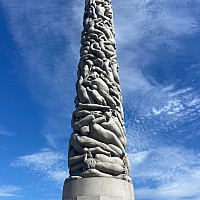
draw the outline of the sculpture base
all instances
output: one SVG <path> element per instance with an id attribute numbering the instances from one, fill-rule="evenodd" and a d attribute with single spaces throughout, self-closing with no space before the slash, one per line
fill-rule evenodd
<path id="1" fill-rule="evenodd" d="M 85 178 L 70 180 L 66 179 L 63 189 L 63 195 L 62 200 L 135 200 L 134 195 L 133 184 L 124 180 L 111 178 L 95 177 L 91 177 L 93 178 Z"/>

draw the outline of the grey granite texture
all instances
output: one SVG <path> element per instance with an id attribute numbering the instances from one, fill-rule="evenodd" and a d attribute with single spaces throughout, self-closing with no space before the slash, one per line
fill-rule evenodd
<path id="1" fill-rule="evenodd" d="M 95 177 L 91 178 L 84 178 L 68 181 L 66 181 L 64 186 L 63 193 L 63 200 L 134 200 L 134 194 L 133 187 L 132 183 L 128 182 L 124 180 L 111 178 Z"/>
<path id="2" fill-rule="evenodd" d="M 124 123 L 124 116 L 122 104 L 122 100 L 118 70 L 119 66 L 117 61 L 115 35 L 113 21 L 113 12 L 111 4 L 111 0 L 85 0 L 85 8 L 83 24 L 84 28 L 81 38 L 80 61 L 78 67 L 76 89 L 77 95 L 74 102 L 76 109 L 73 113 L 71 124 L 73 131 L 69 142 L 68 165 L 69 166 L 70 178 L 103 177 L 121 179 L 131 182 L 130 173 L 130 167 L 128 155 L 125 151 L 127 145 L 126 134 Z"/>

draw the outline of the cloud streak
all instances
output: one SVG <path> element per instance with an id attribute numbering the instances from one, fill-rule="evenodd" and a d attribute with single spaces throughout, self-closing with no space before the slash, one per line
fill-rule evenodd
<path id="1" fill-rule="evenodd" d="M 117 45 L 119 63 L 121 67 L 119 71 L 120 71 L 121 82 L 123 90 L 129 90 L 144 89 L 148 88 L 152 89 L 152 81 L 157 84 L 154 79 L 154 75 L 146 72 L 149 68 L 154 66 L 159 63 L 159 65 L 166 62 L 168 58 L 168 69 L 170 68 L 169 61 L 173 59 L 174 55 L 180 55 L 187 48 L 184 43 L 185 39 L 189 38 L 199 32 L 199 16 L 195 14 L 197 11 L 199 5 L 199 1 L 192 1 L 188 0 L 178 1 L 166 0 L 162 1 L 158 0 L 153 1 L 149 0 L 137 0 L 133 1 L 130 0 L 126 1 L 121 1 L 117 2 L 113 1 L 114 14 Z M 127 71 L 131 72 L 128 75 Z"/>
<path id="2" fill-rule="evenodd" d="M 19 193 L 22 189 L 20 187 L 12 185 L 3 185 L 1 186 L 0 187 L 0 197 L 18 197 L 19 195 Z"/>
<path id="3" fill-rule="evenodd" d="M 1 126 L 0 127 L 0 135 L 9 136 L 13 136 L 13 133 L 10 132 L 6 130 Z"/>
<path id="4" fill-rule="evenodd" d="M 35 100 L 37 101 L 47 108 L 46 120 L 42 132 L 51 147 L 56 148 L 60 146 L 60 138 L 66 137 L 66 119 L 68 120 L 67 124 L 70 128 L 70 120 L 73 109 L 73 102 L 75 95 L 76 69 L 78 64 L 79 51 L 80 45 L 80 40 L 83 6 L 84 2 L 80 3 L 64 1 L 66 2 L 53 2 L 49 0 L 39 1 L 38 0 L 22 2 L 18 0 L 14 2 L 11 0 L 6 1 L 2 1 L 2 7 L 5 14 L 10 32 L 18 46 L 18 50 L 23 62 L 21 66 L 16 67 L 19 71 L 20 75 L 23 76 L 23 80 L 28 87 Z M 67 130 L 69 132 L 72 130 Z"/>
<path id="5" fill-rule="evenodd" d="M 136 195 L 138 199 L 161 199 L 165 200 L 166 199 L 177 200 L 184 199 L 188 198 L 193 200 L 194 199 L 199 199 L 200 195 L 199 188 L 200 186 L 199 181 L 200 183 L 199 175 L 196 174 L 196 176 L 191 177 L 191 175 L 187 176 L 184 176 L 176 177 L 174 181 L 167 184 L 160 185 L 159 187 L 153 189 L 151 188 L 147 188 L 137 189 L 136 191 Z M 196 172 L 199 173 L 199 172 L 200 171 Z"/>
<path id="6" fill-rule="evenodd" d="M 48 149 L 44 149 L 43 151 L 29 155 L 22 156 L 17 158 L 16 161 L 12 162 L 10 165 L 14 167 L 20 167 L 27 168 L 31 173 L 31 171 L 35 172 L 39 175 L 40 174 L 45 174 L 45 177 L 59 185 L 63 184 L 64 180 L 68 177 L 67 166 L 66 162 L 67 158 L 62 154 L 58 152 L 54 152 Z"/>
<path id="7" fill-rule="evenodd" d="M 120 68 L 121 85 L 123 92 L 128 143 L 128 151 L 133 168 L 132 176 L 137 186 L 136 193 L 138 199 L 167 199 L 176 200 L 187 198 L 199 200 L 199 173 L 200 167 L 199 154 L 183 148 L 199 137 L 200 97 L 197 87 L 199 78 L 199 64 L 191 65 L 184 73 L 188 76 L 181 78 L 182 86 L 176 76 L 172 81 L 173 67 L 172 61 L 174 57 L 183 55 L 187 48 L 183 40 L 195 36 L 199 31 L 199 18 L 198 14 L 199 4 L 198 0 L 154 0 L 129 0 L 125 1 L 113 1 L 118 57 Z M 11 165 L 15 167 L 21 167 L 38 174 L 44 174 L 50 180 L 59 184 L 68 176 L 66 162 L 67 158 L 58 149 L 66 145 L 64 137 L 68 138 L 71 132 L 70 125 L 71 114 L 73 110 L 73 99 L 75 95 L 76 70 L 79 57 L 80 39 L 80 33 L 82 29 L 82 21 L 84 1 L 59 1 L 53 2 L 49 0 L 41 1 L 37 0 L 27 1 L 15 0 L 2 0 L 2 6 L 6 15 L 10 31 L 19 48 L 20 55 L 24 62 L 19 72 L 23 72 L 24 80 L 28 86 L 35 100 L 39 102 L 48 110 L 42 132 L 51 147 L 57 150 L 46 150 L 36 153 L 19 157 Z M 6 131 L 0 131 L 0 134 L 9 135 Z M 166 71 L 168 77 L 161 77 Z M 164 63 L 170 64 L 165 69 Z M 153 71 L 155 67 L 157 71 Z M 152 183 L 153 187 L 149 187 Z"/>
<path id="8" fill-rule="evenodd" d="M 79 57 L 80 39 L 80 35 L 82 28 L 82 21 L 84 2 L 80 1 L 64 2 L 50 2 L 50 0 L 46 0 L 42 2 L 37 0 L 32 1 L 28 1 L 22 4 L 21 1 L 3 0 L 1 4 L 6 14 L 9 27 L 14 39 L 18 45 L 20 54 L 25 62 L 23 68 L 19 70 L 24 73 L 24 79 L 35 99 L 48 109 L 48 116 L 42 131 L 49 145 L 54 148 L 60 145 L 61 141 L 66 134 L 65 127 L 67 118 L 67 126 L 70 127 L 70 122 L 71 114 L 73 110 L 73 100 L 75 96 L 76 69 Z M 155 93 L 161 86 L 156 82 L 155 77 L 151 74 L 146 73 L 145 69 L 154 64 L 157 59 L 161 57 L 158 52 L 162 52 L 163 45 L 167 47 L 166 53 L 173 54 L 185 45 L 181 41 L 181 37 L 188 37 L 199 32 L 199 25 L 198 16 L 191 14 L 190 9 L 195 11 L 198 4 L 197 1 L 184 0 L 180 3 L 178 0 L 162 1 L 159 0 L 153 1 L 138 0 L 134 1 L 129 0 L 125 1 L 113 2 L 115 26 L 120 68 L 121 83 L 124 96 L 130 92 L 137 92 L 140 96 L 140 91 L 147 91 L 146 97 L 151 99 L 151 92 Z M 158 113 L 172 105 L 173 103 L 169 101 L 165 108 L 160 108 L 154 107 L 154 111 Z M 66 132 L 71 132 L 70 128 Z M 175 109 L 182 109 L 178 107 Z"/>
<path id="9" fill-rule="evenodd" d="M 127 135 L 129 143 L 128 147 L 128 151 L 132 152 L 137 151 L 145 150 L 149 150 L 149 148 L 154 148 L 161 144 L 168 145 L 172 145 L 176 142 L 179 145 L 192 143 L 195 138 L 198 138 L 199 130 L 200 104 L 200 97 L 197 89 L 193 88 L 176 89 L 174 85 L 162 87 L 163 86 L 157 86 L 150 90 L 137 91 L 135 94 L 133 93 L 124 96 L 125 119 L 127 131 Z"/>
<path id="10" fill-rule="evenodd" d="M 170 147 L 165 146 L 159 148 L 144 152 L 140 152 L 130 155 L 131 161 L 132 166 L 134 166 L 132 170 L 132 175 L 135 185 L 137 185 L 136 190 L 136 198 L 141 199 L 170 199 L 177 200 L 185 198 L 196 199 L 194 198 L 200 197 L 199 186 L 200 188 L 200 164 L 199 160 L 200 156 L 199 154 L 181 147 L 172 146 Z M 151 187 L 148 186 L 155 185 Z M 140 186 L 143 185 L 143 187 Z"/>

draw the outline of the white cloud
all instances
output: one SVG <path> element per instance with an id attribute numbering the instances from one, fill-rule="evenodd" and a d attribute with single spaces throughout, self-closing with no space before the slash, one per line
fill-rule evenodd
<path id="1" fill-rule="evenodd" d="M 138 152 L 133 154 L 129 154 L 130 163 L 132 163 L 132 167 L 133 166 L 143 163 L 146 158 L 147 158 L 149 153 L 151 153 L 149 151 L 146 151 L 142 152 Z"/>
<path id="2" fill-rule="evenodd" d="M 63 184 L 65 179 L 69 177 L 69 172 L 68 174 L 67 170 L 58 170 L 56 171 L 49 171 L 49 176 L 54 180 L 59 183 L 62 183 Z M 67 165 L 66 168 L 67 169 Z"/>
<path id="3" fill-rule="evenodd" d="M 135 66 L 132 65 L 133 60 L 130 56 L 130 58 L 126 57 L 128 58 L 124 58 L 124 60 L 122 64 L 123 65 L 121 69 L 120 67 L 119 73 L 121 82 L 121 87 L 123 91 L 123 92 L 127 92 L 139 90 L 149 90 L 153 88 L 152 84 L 147 80 L 143 74 L 141 69 L 139 67 Z M 127 67 L 127 66 L 131 66 L 132 67 Z"/>
<path id="4" fill-rule="evenodd" d="M 0 135 L 11 136 L 14 134 L 6 130 L 1 126 L 0 127 Z"/>
<path id="5" fill-rule="evenodd" d="M 65 156 L 61 153 L 52 151 L 47 149 L 45 149 L 41 152 L 29 155 L 22 156 L 18 158 L 17 159 L 17 160 L 11 163 L 11 166 L 18 167 L 26 167 L 29 171 L 33 171 L 37 173 L 38 175 L 41 174 L 45 174 L 45 178 L 46 177 L 50 180 L 59 184 L 63 184 L 64 180 L 69 176 L 67 171 L 66 156 Z"/>
<path id="6" fill-rule="evenodd" d="M 196 94 L 193 92 L 193 88 L 183 88 L 185 89 L 175 90 L 176 91 L 170 90 L 172 91 L 169 90 L 167 94 L 166 92 L 167 98 L 167 100 L 164 105 L 157 109 L 153 107 L 152 109 L 152 113 L 156 115 L 158 115 L 163 114 L 163 113 L 176 115 L 177 119 L 179 119 L 179 117 L 186 117 L 193 111 L 194 107 L 196 111 L 197 111 L 200 104 L 200 96 Z M 156 106 L 159 107 L 159 105 Z"/>
<path id="7" fill-rule="evenodd" d="M 145 151 L 151 148 L 155 148 L 161 143 L 168 145 L 175 143 L 180 144 L 187 143 L 198 136 L 199 130 L 200 104 L 200 97 L 199 93 L 197 89 L 188 87 L 180 89 L 176 89 L 175 86 L 157 86 L 152 89 L 146 90 L 137 90 L 137 92 L 131 93 L 125 93 L 124 98 L 125 119 L 127 131 L 127 136 L 129 144 L 128 149 L 129 152 Z"/>
<path id="8" fill-rule="evenodd" d="M 147 0 L 128 0 L 126 1 L 121 1 L 117 2 L 113 1 L 115 27 L 117 44 L 118 58 L 119 58 L 121 83 L 124 90 L 135 90 L 152 89 L 151 82 L 154 82 L 152 75 L 148 75 L 144 73 L 145 69 L 154 66 L 156 61 L 169 54 L 168 59 L 178 52 L 180 55 L 180 50 L 187 48 L 182 41 L 182 37 L 190 37 L 200 31 L 198 16 L 195 16 L 195 11 L 198 7 L 198 1 L 185 0 L 181 1 L 177 0 L 166 0 L 162 1 L 158 0 L 153 1 Z M 162 51 L 164 55 L 160 55 Z M 161 61 L 159 65 L 163 65 Z M 194 10 L 193 15 L 191 10 Z"/>
<path id="9" fill-rule="evenodd" d="M 155 188 L 144 188 L 136 189 L 136 191 L 135 191 L 137 199 L 152 199 L 156 200 L 158 199 L 169 200 L 167 199 L 174 200 L 179 200 L 188 198 L 189 199 L 200 199 L 200 190 L 199 192 L 200 184 L 200 179 L 199 175 L 195 177 L 192 173 L 196 173 L 192 171 L 190 175 L 186 175 L 174 177 L 174 180 L 166 184 L 162 184 L 159 186 Z M 200 171 L 199 169 L 198 174 Z"/>
<path id="10" fill-rule="evenodd" d="M 66 131 L 64 127 L 70 127 L 70 120 L 73 109 L 73 100 L 75 96 L 75 91 L 76 71 L 79 57 L 80 39 L 84 6 L 84 2 L 74 1 L 61 3 L 48 0 L 44 1 L 27 1 L 22 4 L 20 0 L 14 2 L 11 0 L 3 0 L 2 5 L 9 28 L 12 35 L 19 48 L 20 54 L 24 63 L 19 72 L 24 72 L 24 81 L 28 84 L 29 88 L 35 99 L 48 108 L 48 113 L 45 118 L 45 123 L 42 131 L 49 145 L 54 148 L 63 140 L 67 132 L 71 132 L 70 128 Z M 154 63 L 157 55 L 154 52 L 159 50 L 160 46 L 166 45 L 169 52 L 173 52 L 184 45 L 177 37 L 192 35 L 199 31 L 198 20 L 190 14 L 190 9 L 195 7 L 196 3 L 189 0 L 180 1 L 176 0 L 164 1 L 129 0 L 125 1 L 113 2 L 118 55 L 120 67 L 120 73 L 122 89 L 125 96 L 131 91 L 139 92 L 146 91 L 145 101 L 149 98 L 152 104 L 151 91 L 154 95 L 158 94 L 156 101 L 162 101 L 164 97 L 163 92 L 159 93 L 160 86 L 156 87 L 152 85 L 153 77 L 148 77 L 144 73 L 143 68 Z M 163 100 L 165 105 L 161 104 L 158 106 L 151 105 L 151 109 L 148 113 L 160 115 L 162 113 L 177 116 L 182 112 L 182 104 L 175 106 L 173 102 Z M 152 126 L 158 128 L 158 124 Z M 157 129 L 151 131 L 157 133 Z M 137 133 L 142 130 L 136 130 Z M 134 98 L 132 94 L 131 98 Z"/>
<path id="11" fill-rule="evenodd" d="M 56 139 L 56 136 L 52 134 L 45 134 L 45 137 L 48 143 L 51 147 L 56 148 L 56 141 L 55 143 Z"/>
<path id="12" fill-rule="evenodd" d="M 42 132 L 50 146 L 54 148 L 60 144 L 60 139 L 66 136 L 66 126 L 70 127 L 70 120 L 74 105 L 73 101 L 75 96 L 76 69 L 78 65 L 80 42 L 80 38 L 82 26 L 82 19 L 84 8 L 84 2 L 68 1 L 63 2 L 51 1 L 52 0 L 40 1 L 38 0 L 21 2 L 21 0 L 17 0 L 14 2 L 11 0 L 2 0 L 2 8 L 5 14 L 5 18 L 7 21 L 10 32 L 17 45 L 19 54 L 22 62 L 20 66 L 16 66 L 25 84 L 27 84 L 31 94 L 32 94 L 34 99 L 47 108 L 45 115 L 45 123 L 43 127 Z"/>
<path id="13" fill-rule="evenodd" d="M 166 46 L 168 52 L 172 54 L 184 47 L 181 38 L 191 36 L 199 31 L 199 20 L 190 10 L 195 8 L 197 1 L 185 0 L 154 0 L 127 0 L 125 1 L 113 1 L 118 55 L 120 67 L 120 74 L 122 87 L 125 94 L 125 105 L 127 113 L 127 135 L 129 144 L 128 149 L 133 168 L 132 173 L 134 180 L 141 183 L 152 180 L 159 184 L 157 188 L 141 188 L 136 190 L 137 198 L 161 199 L 165 196 L 172 200 L 189 196 L 185 193 L 186 187 L 190 188 L 190 194 L 197 200 L 199 184 L 198 171 L 194 166 L 199 166 L 199 155 L 178 147 L 159 147 L 160 144 L 169 145 L 171 136 L 175 131 L 177 139 L 181 131 L 185 131 L 187 135 L 194 135 L 193 131 L 198 127 L 197 123 L 190 125 L 199 116 L 200 108 L 200 98 L 191 87 L 187 87 L 177 91 L 174 86 L 159 86 L 152 78 L 144 74 L 143 67 L 152 66 L 159 55 L 155 54 L 161 47 Z M 56 148 L 58 137 L 62 137 L 71 130 L 65 130 L 66 120 L 70 121 L 73 101 L 75 94 L 76 67 L 79 59 L 78 52 L 80 45 L 80 34 L 82 27 L 82 20 L 84 1 L 75 1 L 63 3 L 49 0 L 43 1 L 22 1 L 3 0 L 2 5 L 11 33 L 19 48 L 20 53 L 25 63 L 21 70 L 35 99 L 48 108 L 49 112 L 43 130 L 44 135 L 51 146 Z M 37 153 L 20 157 L 10 165 L 18 167 L 25 167 L 31 171 L 44 174 L 50 180 L 61 183 L 67 176 L 67 165 L 62 161 L 67 159 L 63 154 L 47 150 Z M 181 125 L 187 120 L 190 126 L 189 130 Z M 167 131 L 167 138 L 162 137 Z M 194 76 L 189 77 L 191 81 Z"/>
<path id="14" fill-rule="evenodd" d="M 189 35 L 199 32 L 198 18 L 192 15 L 191 14 L 191 8 L 194 9 L 198 2 L 187 0 L 184 0 L 181 2 L 177 0 L 174 1 L 170 0 L 163 0 L 165 1 L 156 0 L 155 1 L 137 0 L 133 1 L 129 0 L 127 1 L 113 2 L 114 13 L 115 19 L 115 27 L 118 34 L 116 35 L 119 45 L 123 44 L 123 46 L 128 45 L 136 45 L 136 49 L 139 49 L 147 47 L 154 48 L 160 44 L 164 44 L 170 47 L 175 47 L 179 43 L 176 36 Z M 146 39 L 146 46 L 142 45 L 141 40 Z M 149 44 L 149 37 L 152 40 Z M 125 23 L 128 26 L 124 26 Z"/>
<path id="15" fill-rule="evenodd" d="M 171 146 L 167 146 L 163 147 L 160 147 L 156 149 L 152 149 L 148 151 L 143 152 L 139 152 L 133 153 L 130 155 L 131 159 L 130 158 L 132 169 L 132 175 L 136 181 L 141 182 L 155 181 L 165 183 L 174 178 L 175 176 L 186 175 L 190 174 L 190 172 L 196 170 L 196 168 L 200 168 L 200 166 L 199 155 L 194 152 L 181 147 Z"/>
<path id="16" fill-rule="evenodd" d="M 0 197 L 16 197 L 18 196 L 20 191 L 21 191 L 21 188 L 17 186 L 11 185 L 1 185 L 0 188 Z"/>
<path id="17" fill-rule="evenodd" d="M 145 152 L 134 153 L 130 155 L 131 160 L 133 182 L 138 185 L 135 189 L 136 195 L 136 199 L 164 199 L 177 200 L 185 198 L 196 199 L 200 198 L 200 190 L 199 192 L 200 184 L 200 155 L 196 153 L 191 150 L 188 150 L 182 147 L 170 147 L 165 146 Z M 155 186 L 149 187 L 153 182 Z"/>

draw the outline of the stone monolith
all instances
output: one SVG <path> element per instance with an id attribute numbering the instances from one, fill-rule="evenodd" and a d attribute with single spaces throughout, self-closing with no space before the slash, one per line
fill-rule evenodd
<path id="1" fill-rule="evenodd" d="M 80 61 L 78 67 L 76 87 L 77 95 L 75 99 L 75 110 L 72 116 L 71 125 L 73 129 L 69 142 L 68 163 L 70 177 L 65 180 L 63 191 L 63 200 L 126 200 L 134 200 L 134 195 L 132 181 L 130 177 L 130 167 L 128 155 L 125 151 L 127 145 L 126 134 L 124 123 L 124 116 L 122 104 L 122 100 L 118 70 L 119 66 L 117 61 L 115 35 L 113 23 L 113 12 L 111 4 L 111 0 L 85 0 L 85 8 L 83 25 L 84 29 L 81 38 Z"/>

